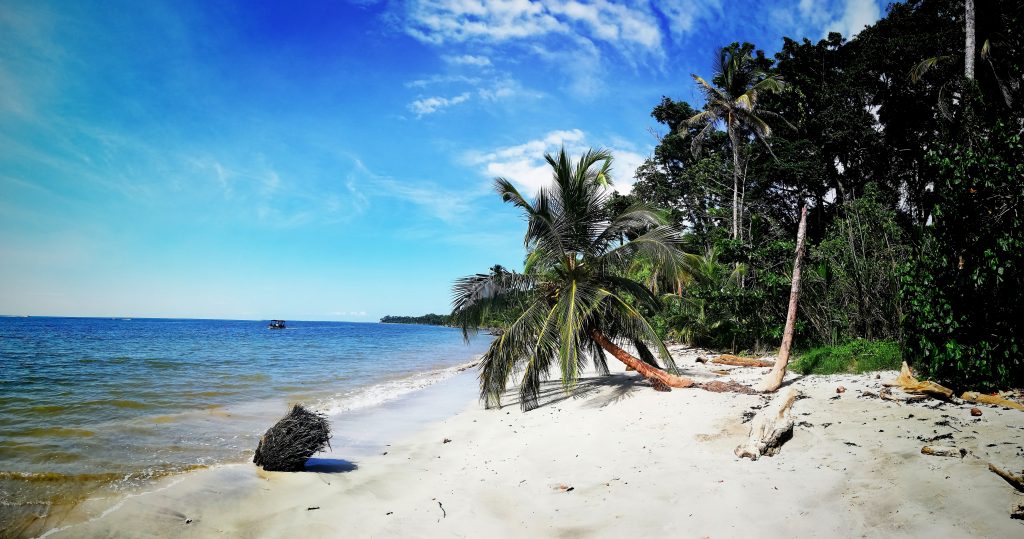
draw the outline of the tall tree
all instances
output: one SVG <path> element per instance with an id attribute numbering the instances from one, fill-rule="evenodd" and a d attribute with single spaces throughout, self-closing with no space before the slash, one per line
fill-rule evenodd
<path id="1" fill-rule="evenodd" d="M 607 204 L 611 155 L 606 151 L 588 151 L 575 164 L 562 149 L 557 156 L 544 155 L 553 170 L 553 184 L 541 190 L 534 201 L 529 201 L 507 179 L 497 178 L 494 185 L 504 201 L 523 209 L 528 221 L 524 243 L 529 253 L 524 272 L 500 271 L 466 277 L 455 282 L 452 319 L 468 336 L 491 312 L 512 310 L 514 319 L 493 342 L 482 358 L 480 379 L 481 397 L 488 406 L 497 406 L 511 378 L 521 372 L 519 388 L 521 406 L 526 410 L 537 406 L 541 380 L 557 364 L 565 391 L 574 387 L 588 358 L 599 371 L 607 373 L 604 350 L 659 386 L 689 387 L 693 381 L 662 370 L 648 350 L 654 349 L 670 371 L 676 370 L 670 354 L 648 320 L 640 313 L 637 302 L 657 310 L 659 301 L 646 286 L 628 277 L 627 267 L 640 255 L 659 268 L 674 271 L 678 257 L 679 233 L 666 224 L 660 213 L 640 204 L 610 215 Z M 635 346 L 647 362 L 628 353 L 619 344 Z"/>
<path id="2" fill-rule="evenodd" d="M 965 32 L 966 36 L 965 43 L 965 79 L 974 80 L 975 39 L 975 7 L 974 0 L 965 0 Z"/>
<path id="3" fill-rule="evenodd" d="M 693 148 L 695 152 L 719 122 L 724 124 L 730 142 L 733 160 L 733 191 L 731 237 L 739 240 L 741 214 L 740 209 L 743 172 L 740 158 L 741 142 L 752 136 L 768 146 L 767 140 L 771 135 L 771 128 L 764 118 L 774 118 L 784 121 L 778 114 L 757 107 L 761 93 L 779 91 L 783 85 L 781 78 L 768 72 L 768 62 L 759 50 L 757 59 L 752 54 L 753 44 L 733 44 L 720 50 L 712 84 L 696 74 L 692 75 L 705 99 L 704 109 L 687 120 L 689 125 L 703 127 L 692 140 Z"/>

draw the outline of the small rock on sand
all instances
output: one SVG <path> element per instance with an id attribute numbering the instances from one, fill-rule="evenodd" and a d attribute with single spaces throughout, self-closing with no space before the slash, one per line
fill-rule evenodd
<path id="1" fill-rule="evenodd" d="M 973 406 L 970 410 L 970 414 L 975 417 L 980 416 L 982 415 L 982 411 L 978 408 Z"/>
<path id="2" fill-rule="evenodd" d="M 847 389 L 843 386 L 838 386 L 836 389 L 836 393 L 844 393 L 846 390 Z"/>

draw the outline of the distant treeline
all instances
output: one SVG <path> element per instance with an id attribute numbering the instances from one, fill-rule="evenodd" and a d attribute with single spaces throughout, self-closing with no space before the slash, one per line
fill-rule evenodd
<path id="1" fill-rule="evenodd" d="M 379 319 L 381 323 L 415 324 L 434 325 L 444 326 L 449 324 L 449 316 L 431 313 L 420 316 L 397 316 L 387 315 Z"/>

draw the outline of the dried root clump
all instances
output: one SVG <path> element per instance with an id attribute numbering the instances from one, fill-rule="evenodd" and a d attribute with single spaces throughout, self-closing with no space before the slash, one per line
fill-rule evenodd
<path id="1" fill-rule="evenodd" d="M 314 454 L 329 446 L 330 426 L 324 415 L 309 411 L 300 405 L 296 405 L 289 413 L 268 430 L 261 438 L 254 456 L 253 462 L 267 471 L 301 471 L 308 459 Z"/>

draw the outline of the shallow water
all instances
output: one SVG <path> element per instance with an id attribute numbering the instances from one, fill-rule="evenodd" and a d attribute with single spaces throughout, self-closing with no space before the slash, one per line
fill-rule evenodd
<path id="1" fill-rule="evenodd" d="M 35 318 L 0 318 L 0 531 L 17 520 L 39 517 L 80 497 L 114 495 L 160 477 L 218 463 L 235 462 L 249 458 L 259 435 L 294 402 L 306 403 L 338 420 L 359 410 L 379 406 L 456 374 L 457 369 L 483 352 L 490 340 L 484 336 L 465 344 L 458 330 L 426 326 L 290 321 L 286 330 L 267 330 L 266 322 L 206 320 Z"/>

